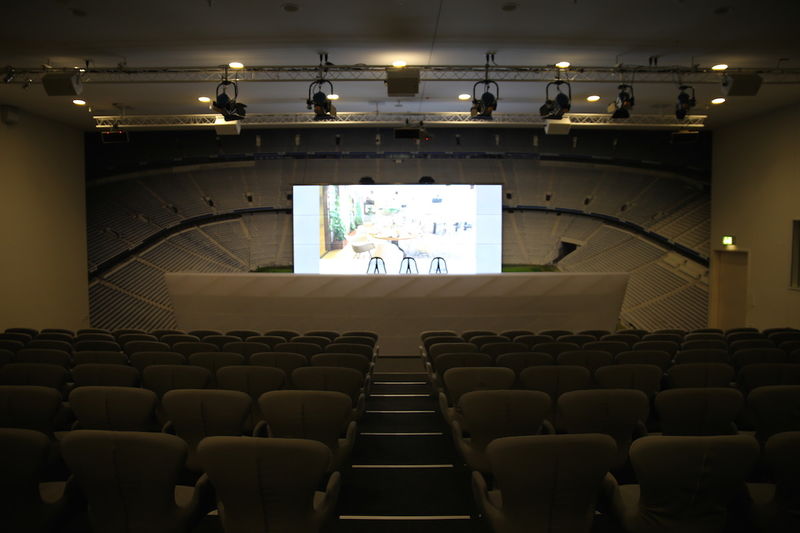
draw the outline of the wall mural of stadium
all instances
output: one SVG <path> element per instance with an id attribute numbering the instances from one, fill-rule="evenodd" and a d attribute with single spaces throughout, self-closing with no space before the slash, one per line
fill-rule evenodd
<path id="1" fill-rule="evenodd" d="M 553 140 L 533 130 L 476 131 L 472 133 L 438 132 L 431 146 L 386 143 L 376 148 L 376 132 L 345 130 L 350 147 L 330 132 L 245 132 L 232 145 L 191 143 L 189 133 L 179 148 L 164 145 L 164 133 L 132 135 L 131 146 L 107 148 L 88 142 L 87 215 L 91 317 L 93 326 L 114 329 L 124 327 L 151 329 L 176 327 L 163 276 L 165 272 L 249 272 L 292 267 L 292 185 L 357 183 L 362 176 L 371 176 L 376 183 L 416 183 L 421 176 L 433 176 L 437 183 L 498 184 L 503 185 L 503 269 L 528 268 L 574 272 L 630 272 L 630 278 L 621 318 L 623 325 L 651 330 L 668 327 L 699 328 L 707 324 L 710 203 L 708 141 L 686 146 L 667 133 L 588 132 Z M 649 143 L 652 161 L 626 159 L 624 154 L 641 152 L 643 143 Z"/>

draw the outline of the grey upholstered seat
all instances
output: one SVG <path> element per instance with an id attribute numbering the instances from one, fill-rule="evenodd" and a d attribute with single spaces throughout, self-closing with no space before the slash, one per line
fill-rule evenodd
<path id="1" fill-rule="evenodd" d="M 580 346 L 576 343 L 552 341 L 550 342 L 545 342 L 534 345 L 531 349 L 533 351 L 548 353 L 556 359 L 560 353 L 567 351 L 572 351 L 579 350 Z M 590 350 L 595 348 L 586 348 Z"/>
<path id="2" fill-rule="evenodd" d="M 130 355 L 130 364 L 142 373 L 146 367 L 153 365 L 184 365 L 187 361 L 185 356 L 180 353 L 171 351 L 148 351 L 144 352 L 137 352 Z"/>
<path id="3" fill-rule="evenodd" d="M 294 369 L 301 367 L 308 366 L 309 362 L 307 358 L 303 355 L 289 352 L 262 352 L 251 355 L 249 362 L 249 366 L 263 366 L 279 368 L 284 371 L 291 386 L 291 376 Z"/>
<path id="4" fill-rule="evenodd" d="M 59 349 L 47 348 L 34 348 L 26 347 L 16 352 L 14 356 L 14 362 L 28 363 L 51 364 L 61 366 L 65 368 L 72 366 L 71 356 L 71 352 Z"/>
<path id="5" fill-rule="evenodd" d="M 357 343 L 339 342 L 339 340 L 346 337 L 339 337 L 333 342 L 332 342 L 319 351 L 321 352 L 332 353 L 349 353 L 361 355 L 370 359 L 374 358 L 375 352 L 375 347 L 362 343 Z"/>
<path id="6" fill-rule="evenodd" d="M 615 359 L 616 364 L 644 364 L 657 365 L 662 371 L 666 371 L 671 366 L 673 357 L 667 352 L 656 350 L 629 350 L 616 354 Z"/>
<path id="7" fill-rule="evenodd" d="M 706 388 L 693 388 L 671 389 L 660 392 L 655 398 L 655 406 L 661 421 L 661 427 L 663 435 L 728 435 L 737 433 L 736 421 L 744 407 L 744 398 L 738 390 L 730 387 L 718 388 L 708 387 Z"/>
<path id="8" fill-rule="evenodd" d="M 446 371 L 451 368 L 466 367 L 489 367 L 493 366 L 492 359 L 489 355 L 478 352 L 462 352 L 460 353 L 443 353 L 438 356 L 429 364 L 433 375 L 432 380 L 435 387 L 440 390 L 443 390 L 443 384 L 442 377 Z"/>
<path id="9" fill-rule="evenodd" d="M 156 431 L 160 428 L 156 418 L 155 411 L 158 399 L 155 393 L 146 389 L 130 387 L 98 386 L 87 386 L 74 389 L 69 396 L 70 405 L 77 419 L 73 429 L 85 429 L 119 431 Z"/>
<path id="10" fill-rule="evenodd" d="M 84 364 L 107 364 L 128 365 L 129 361 L 127 355 L 120 350 L 83 350 L 74 352 L 73 357 L 73 362 L 76 367 Z"/>
<path id="11" fill-rule="evenodd" d="M 444 386 L 443 391 L 439 393 L 439 404 L 442 415 L 448 424 L 459 418 L 456 406 L 462 394 L 476 390 L 487 390 L 510 389 L 513 385 L 516 376 L 512 370 L 504 367 L 460 367 L 448 369 L 443 375 L 442 379 Z"/>
<path id="12" fill-rule="evenodd" d="M 747 411 L 752 417 L 756 432 L 756 436 L 761 442 L 765 442 L 774 434 L 786 431 L 800 431 L 800 385 L 774 385 L 759 387 L 751 391 L 746 400 Z"/>
<path id="13" fill-rule="evenodd" d="M 172 345 L 171 350 L 179 353 L 183 355 L 187 358 L 194 353 L 203 352 L 220 351 L 220 346 L 214 343 L 199 341 L 181 341 Z"/>
<path id="14" fill-rule="evenodd" d="M 228 366 L 237 365 L 244 365 L 246 361 L 244 356 L 238 353 L 230 352 L 218 352 L 200 352 L 194 353 L 188 357 L 188 364 L 191 366 L 199 366 L 207 369 L 212 375 L 212 385 L 216 384 L 216 373 L 218 369 Z"/>
<path id="15" fill-rule="evenodd" d="M 364 375 L 356 369 L 344 367 L 312 366 L 296 368 L 293 372 L 291 378 L 294 387 L 299 390 L 311 390 L 336 391 L 348 395 L 351 399 L 353 407 L 352 417 L 355 421 L 363 414 L 365 406 Z"/>
<path id="16" fill-rule="evenodd" d="M 120 342 L 123 347 L 124 352 L 130 356 L 138 352 L 169 351 L 171 350 L 170 345 L 166 343 L 153 340 L 132 340 L 124 343 Z"/>
<path id="17" fill-rule="evenodd" d="M 356 432 L 356 424 L 351 418 L 353 405 L 350 397 L 341 392 L 331 391 L 284 390 L 267 392 L 260 397 L 258 403 L 267 425 L 269 437 L 312 439 L 326 444 L 332 453 L 329 471 L 336 471 L 348 460 L 354 444 Z"/>
<path id="18" fill-rule="evenodd" d="M 474 343 L 454 340 L 455 341 L 431 343 L 427 351 L 428 359 L 432 361 L 436 359 L 440 355 L 446 353 L 456 353 L 479 352 L 478 346 Z"/>
<path id="19" fill-rule="evenodd" d="M 50 442 L 46 435 L 38 431 L 14 428 L 0 428 L 0 530 L 11 533 L 42 533 L 53 531 L 60 524 L 68 502 L 64 495 L 65 483 L 47 483 L 47 489 L 54 489 L 55 499 L 48 498 L 52 490 L 44 490 L 41 482 L 49 453 Z"/>
<path id="20" fill-rule="evenodd" d="M 489 355 L 494 361 L 501 355 L 508 353 L 522 352 L 527 351 L 528 347 L 524 344 L 511 341 L 498 341 L 500 342 L 486 343 L 480 346 L 480 352 Z"/>
<path id="21" fill-rule="evenodd" d="M 551 401 L 549 396 L 543 392 L 522 390 L 483 390 L 464 393 L 458 401 L 458 408 L 465 426 L 469 428 L 469 436 L 464 435 L 458 420 L 453 422 L 453 437 L 457 448 L 471 469 L 485 473 L 492 473 L 486 450 L 487 445 L 496 438 L 525 435 L 534 435 L 544 432 L 551 432 L 545 418 L 551 410 Z"/>
<path id="22" fill-rule="evenodd" d="M 76 387 L 91 386 L 114 386 L 137 387 L 140 382 L 140 373 L 136 368 L 129 366 L 117 364 L 87 363 L 75 367 L 72 371 L 72 377 Z"/>
<path id="23" fill-rule="evenodd" d="M 773 482 L 767 483 L 748 483 L 748 489 L 752 503 L 751 512 L 752 520 L 758 531 L 773 533 L 792 533 L 800 530 L 800 453 L 800 431 L 790 431 L 776 434 L 769 438 L 764 447 L 764 458 Z"/>
<path id="24" fill-rule="evenodd" d="M 694 348 L 690 349 L 686 348 L 681 350 L 675 354 L 674 363 L 677 364 L 700 363 L 718 363 L 731 364 L 730 355 L 726 349 L 712 348 Z"/>
<path id="25" fill-rule="evenodd" d="M 0 367 L 0 385 L 27 385 L 48 387 L 56 390 L 61 394 L 68 394 L 68 389 L 67 384 L 70 377 L 69 372 L 64 368 L 58 365 L 51 365 L 35 363 L 9 363 Z"/>
<path id="26" fill-rule="evenodd" d="M 780 385 L 800 385 L 800 365 L 793 363 L 755 363 L 743 366 L 740 370 L 737 377 L 737 382 L 745 396 L 754 389 L 761 386 Z"/>
<path id="27" fill-rule="evenodd" d="M 572 350 L 559 353 L 556 358 L 557 365 L 570 365 L 581 366 L 587 368 L 592 376 L 599 367 L 610 365 L 614 363 L 614 357 L 610 352 L 599 350 L 583 349 Z"/>
<path id="28" fill-rule="evenodd" d="M 591 386 L 592 379 L 589 370 L 584 367 L 569 365 L 542 365 L 525 368 L 518 376 L 523 388 L 547 393 L 551 397 L 552 408 L 548 418 L 557 429 L 561 429 L 555 407 L 561 394 L 571 391 L 586 389 Z"/>
<path id="29" fill-rule="evenodd" d="M 652 364 L 618 364 L 600 367 L 595 371 L 594 380 L 598 387 L 606 389 L 633 389 L 642 391 L 647 395 L 648 399 L 652 399 L 660 389 L 663 374 L 661 368 Z"/>
<path id="30" fill-rule="evenodd" d="M 276 344 L 273 348 L 274 351 L 298 353 L 305 356 L 310 360 L 313 355 L 323 352 L 325 349 L 314 343 L 298 342 L 285 342 Z"/>
<path id="31" fill-rule="evenodd" d="M 331 516 L 336 504 L 340 483 L 339 473 L 335 472 L 329 477 L 324 491 L 318 490 L 327 472 L 331 459 L 331 453 L 327 446 L 314 440 L 284 438 L 266 439 L 247 437 L 208 437 L 199 445 L 198 451 L 203 467 L 216 490 L 220 519 L 226 533 L 286 533 L 318 533 Z"/>
<path id="32" fill-rule="evenodd" d="M 179 389 L 202 389 L 210 387 L 212 380 L 212 376 L 209 370 L 200 366 L 182 365 L 152 365 L 145 368 L 142 374 L 142 386 L 147 389 L 152 390 L 160 398 L 170 390 Z"/>
<path id="33" fill-rule="evenodd" d="M 548 435 L 503 437 L 493 441 L 486 447 L 496 487 L 491 490 L 482 474 L 473 471 L 473 490 L 479 506 L 495 533 L 548 533 L 556 531 L 582 533 L 591 531 L 599 490 L 612 462 L 616 449 L 613 439 L 606 435 L 588 434 L 584 435 Z"/>
<path id="34" fill-rule="evenodd" d="M 48 387 L 29 385 L 0 385 L 0 427 L 27 429 L 39 431 L 52 438 L 55 430 L 54 421 L 56 414 L 61 407 L 62 398 L 60 393 L 55 389 Z"/>
<path id="35" fill-rule="evenodd" d="M 211 507 L 211 493 L 204 476 L 195 487 L 177 485 L 177 477 L 187 455 L 187 444 L 179 438 L 169 434 L 116 431 L 76 430 L 66 434 L 62 441 L 63 457 L 89 503 L 89 522 L 95 531 L 138 533 L 187 533 Z"/>
<path id="36" fill-rule="evenodd" d="M 218 387 L 222 389 L 240 391 L 249 395 L 251 399 L 251 405 L 250 412 L 245 421 L 244 429 L 245 433 L 251 434 L 256 424 L 262 420 L 261 413 L 258 407 L 257 402 L 261 394 L 273 390 L 278 390 L 286 388 L 288 384 L 288 379 L 284 371 L 278 368 L 265 366 L 234 365 L 223 367 L 217 370 L 216 377 Z"/>
<path id="37" fill-rule="evenodd" d="M 201 469 L 196 453 L 197 444 L 204 438 L 210 436 L 239 436 L 243 434 L 245 420 L 250 412 L 252 399 L 246 393 L 231 390 L 189 389 L 177 389 L 167 392 L 162 399 L 162 405 L 168 422 L 166 428 L 188 443 L 188 452 L 186 466 L 189 471 L 199 473 Z"/>
<path id="38" fill-rule="evenodd" d="M 685 364 L 676 364 L 669 368 L 667 372 L 667 383 L 670 388 L 703 387 L 723 387 L 728 386 L 732 383 L 735 373 L 732 366 L 724 363 L 687 363 Z"/>
<path id="39" fill-rule="evenodd" d="M 310 362 L 310 366 L 335 366 L 349 368 L 359 371 L 365 378 L 368 373 L 372 365 L 370 359 L 363 355 L 355 353 L 320 353 L 311 357 Z"/>
<path id="40" fill-rule="evenodd" d="M 744 489 L 744 481 L 758 459 L 759 447 L 754 438 L 746 435 L 726 436 L 652 436 L 639 439 L 631 445 L 630 456 L 639 484 L 621 485 L 609 484 L 613 511 L 625 531 L 631 533 L 661 533 L 671 532 L 712 533 L 723 531 L 727 518 L 727 508 Z"/>

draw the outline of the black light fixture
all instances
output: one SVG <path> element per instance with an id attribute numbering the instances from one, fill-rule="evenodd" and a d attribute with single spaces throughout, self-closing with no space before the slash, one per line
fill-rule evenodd
<path id="1" fill-rule="evenodd" d="M 11 66 L 7 66 L 6 71 L 3 77 L 3 83 L 8 84 L 12 82 L 14 80 L 16 73 L 15 69 Z"/>
<path id="2" fill-rule="evenodd" d="M 692 86 L 681 85 L 679 88 L 679 93 L 677 97 L 675 117 L 680 120 L 684 119 L 688 113 L 696 104 L 695 92 Z"/>
<path id="3" fill-rule="evenodd" d="M 225 121 L 232 121 L 244 119 L 246 114 L 246 105 L 236 101 L 238 100 L 238 85 L 236 81 L 229 81 L 227 73 L 227 68 L 226 66 L 224 78 L 218 85 L 216 91 L 216 98 L 211 104 L 210 108 L 214 111 L 221 114 Z M 233 97 L 226 92 L 231 86 L 233 90 Z"/>
<path id="4" fill-rule="evenodd" d="M 334 95 L 332 82 L 322 79 L 313 82 L 309 85 L 307 102 L 307 108 L 314 111 L 314 120 L 330 120 L 335 118 L 337 113 L 336 109 L 332 102 L 331 95 Z M 327 94 L 324 90 L 326 84 L 329 90 Z"/>
<path id="5" fill-rule="evenodd" d="M 546 98 L 545 103 L 541 106 L 539 111 L 542 118 L 559 120 L 563 118 L 564 113 L 569 112 L 571 107 L 571 86 L 567 81 L 557 80 L 547 84 L 546 89 Z M 557 92 L 552 99 L 550 96 L 550 88 L 554 85 Z M 562 92 L 562 86 L 566 86 L 567 93 Z"/>
<path id="6" fill-rule="evenodd" d="M 631 109 L 635 103 L 633 88 L 631 85 L 623 84 L 618 86 L 619 93 L 614 103 L 612 103 L 609 107 L 612 112 L 612 118 L 618 119 L 621 118 L 629 118 Z"/>
<path id="7" fill-rule="evenodd" d="M 499 87 L 497 83 L 489 79 L 489 62 L 494 60 L 494 53 L 491 52 L 486 54 L 485 74 L 484 80 L 476 82 L 473 87 L 472 96 L 472 106 L 470 110 L 471 119 L 488 120 L 492 120 L 492 112 L 497 109 L 497 104 L 499 97 Z M 483 91 L 479 99 L 477 95 L 477 89 L 479 85 L 483 85 Z"/>

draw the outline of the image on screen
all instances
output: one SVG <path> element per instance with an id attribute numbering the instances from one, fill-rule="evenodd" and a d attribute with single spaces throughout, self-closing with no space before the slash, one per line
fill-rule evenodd
<path id="1" fill-rule="evenodd" d="M 426 185 L 341 185 L 295 186 L 293 191 L 294 215 L 294 269 L 295 273 L 352 274 L 374 273 L 376 268 L 389 274 L 423 274 L 449 273 L 454 274 L 499 273 L 501 265 L 501 185 Z M 380 258 L 381 264 L 377 266 L 372 258 Z"/>

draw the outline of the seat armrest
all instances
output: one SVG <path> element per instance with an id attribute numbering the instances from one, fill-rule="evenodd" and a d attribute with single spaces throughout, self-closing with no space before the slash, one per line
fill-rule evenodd
<path id="1" fill-rule="evenodd" d="M 267 422 L 261 419 L 255 426 L 252 433 L 252 437 L 258 437 L 265 438 L 269 436 L 269 431 Z"/>
<path id="2" fill-rule="evenodd" d="M 161 432 L 164 433 L 175 435 L 175 430 L 173 421 L 169 420 L 162 426 Z"/>

